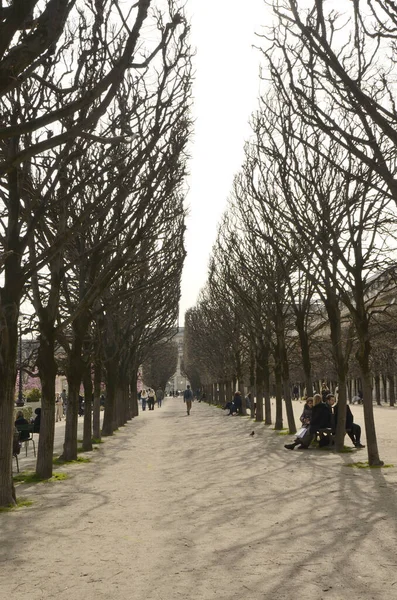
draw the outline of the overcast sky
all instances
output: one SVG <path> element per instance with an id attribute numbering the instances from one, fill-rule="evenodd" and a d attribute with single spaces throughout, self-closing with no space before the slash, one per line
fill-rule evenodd
<path id="1" fill-rule="evenodd" d="M 259 85 L 259 72 L 260 52 L 251 47 L 259 42 L 254 36 L 265 24 L 267 12 L 263 0 L 246 0 L 242 2 L 227 0 L 187 0 L 187 11 L 191 18 L 193 44 L 198 51 L 195 58 L 194 107 L 195 130 L 191 151 L 188 203 L 189 213 L 187 221 L 186 244 L 187 256 L 182 278 L 182 295 L 180 309 L 180 325 L 182 326 L 186 309 L 194 305 L 199 291 L 206 281 L 208 260 L 216 235 L 217 226 L 232 187 L 233 177 L 242 165 L 244 140 L 251 134 L 248 122 L 252 111 L 256 108 Z"/>

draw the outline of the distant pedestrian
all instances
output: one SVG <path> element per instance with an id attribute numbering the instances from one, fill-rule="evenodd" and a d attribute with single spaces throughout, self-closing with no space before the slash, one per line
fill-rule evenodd
<path id="1" fill-rule="evenodd" d="M 328 394 L 329 396 L 330 391 L 326 381 L 325 380 L 322 383 L 321 392 L 322 398 L 322 400 L 325 404 Z"/>
<path id="2" fill-rule="evenodd" d="M 162 405 L 162 402 L 164 397 L 164 393 L 161 387 L 156 390 L 156 398 L 158 406 L 159 407 L 163 406 Z"/>
<path id="3" fill-rule="evenodd" d="M 61 421 L 62 421 L 63 413 L 63 401 L 61 396 L 62 395 L 58 393 L 57 392 L 55 401 L 56 411 L 56 422 Z"/>
<path id="4" fill-rule="evenodd" d="M 67 398 L 66 389 L 63 389 L 61 393 L 61 396 L 63 404 L 63 414 L 66 415 L 67 405 Z"/>
<path id="5" fill-rule="evenodd" d="M 189 417 L 191 411 L 193 395 L 191 388 L 190 390 L 190 385 L 187 385 L 187 387 L 183 395 L 184 403 L 186 403 L 187 416 L 188 415 Z"/>
<path id="6" fill-rule="evenodd" d="M 153 389 L 149 387 L 148 392 L 148 400 L 149 410 L 154 410 L 155 397 L 155 393 Z"/>
<path id="7" fill-rule="evenodd" d="M 146 406 L 148 398 L 148 395 L 146 390 L 144 388 L 141 392 L 141 402 L 142 410 L 145 411 L 146 411 Z"/>

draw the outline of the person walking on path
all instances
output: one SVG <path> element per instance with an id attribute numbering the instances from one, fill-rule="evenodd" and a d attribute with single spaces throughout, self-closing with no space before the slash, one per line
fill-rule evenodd
<path id="1" fill-rule="evenodd" d="M 154 410 L 155 397 L 155 393 L 153 389 L 149 387 L 148 392 L 148 400 L 149 410 Z"/>
<path id="2" fill-rule="evenodd" d="M 66 417 L 67 403 L 67 398 L 66 389 L 63 389 L 60 395 L 61 395 L 63 407 L 63 413 Z"/>
<path id="3" fill-rule="evenodd" d="M 56 422 L 61 421 L 62 421 L 63 413 L 63 401 L 61 396 L 58 392 L 56 395 L 55 405 L 56 403 Z"/>
<path id="4" fill-rule="evenodd" d="M 187 385 L 187 387 L 184 393 L 183 397 L 186 404 L 187 414 L 189 417 L 192 404 L 193 394 L 191 388 L 190 390 L 190 385 Z"/>
<path id="5" fill-rule="evenodd" d="M 146 406 L 148 399 L 148 395 L 146 389 L 143 389 L 141 392 L 141 402 L 142 410 L 144 411 L 146 410 Z"/>
<path id="6" fill-rule="evenodd" d="M 158 388 L 156 392 L 156 398 L 158 406 L 159 407 L 163 406 L 162 405 L 162 401 L 164 397 L 164 393 L 162 389 L 163 388 Z"/>

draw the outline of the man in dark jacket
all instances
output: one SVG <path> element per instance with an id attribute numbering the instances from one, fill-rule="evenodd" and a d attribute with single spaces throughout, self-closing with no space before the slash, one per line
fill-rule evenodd
<path id="1" fill-rule="evenodd" d="M 357 424 L 353 422 L 353 416 L 349 405 L 346 405 L 346 422 L 345 427 L 348 435 L 356 448 L 364 448 L 365 446 L 361 444 L 361 427 Z M 338 404 L 334 408 L 335 427 L 337 426 L 338 412 Z"/>
<path id="2" fill-rule="evenodd" d="M 41 408 L 36 408 L 35 411 L 36 416 L 33 422 L 33 432 L 36 433 L 40 433 L 41 417 Z"/>
<path id="3" fill-rule="evenodd" d="M 187 385 L 187 387 L 183 395 L 184 402 L 186 403 L 187 415 L 189 416 L 192 405 L 193 395 L 191 388 L 190 390 L 190 385 Z"/>
<path id="4" fill-rule="evenodd" d="M 334 395 L 328 394 L 325 400 L 313 407 L 310 428 L 310 432 L 313 434 L 322 429 L 333 428 L 333 416 L 332 407 L 335 402 Z"/>

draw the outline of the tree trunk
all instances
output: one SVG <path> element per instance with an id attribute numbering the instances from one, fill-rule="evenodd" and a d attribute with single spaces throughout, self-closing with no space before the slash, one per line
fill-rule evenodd
<path id="1" fill-rule="evenodd" d="M 69 351 L 67 370 L 67 376 L 69 392 L 66 415 L 65 438 L 62 459 L 68 461 L 77 460 L 77 447 L 78 443 L 77 439 L 78 423 L 79 394 L 85 367 L 85 364 L 82 357 L 83 345 L 90 322 L 90 317 L 85 313 L 75 319 L 72 324 L 73 334 L 73 338 L 72 345 Z"/>
<path id="2" fill-rule="evenodd" d="M 380 382 L 380 375 L 378 374 L 376 374 L 374 379 L 375 389 L 376 399 L 377 405 L 381 405 L 381 401 Z"/>
<path id="3" fill-rule="evenodd" d="M 395 405 L 395 384 L 394 377 L 393 373 L 388 375 L 389 389 L 389 399 L 390 405 L 391 407 Z"/>
<path id="4" fill-rule="evenodd" d="M 262 357 L 261 352 L 260 343 L 259 340 L 257 344 L 255 365 L 256 367 L 255 380 L 256 394 L 255 392 L 256 400 L 256 405 L 255 418 L 256 422 L 263 422 L 264 416 L 264 408 L 263 404 L 264 392 L 264 371 L 262 361 Z"/>
<path id="5" fill-rule="evenodd" d="M 380 459 L 378 449 L 375 424 L 374 417 L 372 395 L 372 382 L 370 366 L 370 354 L 371 348 L 367 329 L 363 330 L 363 322 L 360 323 L 361 328 L 355 327 L 359 338 L 359 346 L 356 355 L 360 368 L 363 395 L 364 415 L 368 458 L 369 466 L 380 466 L 384 464 Z M 367 324 L 365 320 L 364 325 Z"/>
<path id="6" fill-rule="evenodd" d="M 6 251 L 3 258 L 4 262 L 4 281 L 0 291 L 0 506 L 4 507 L 15 503 L 15 491 L 12 476 L 12 452 L 14 425 L 15 384 L 17 367 L 18 325 L 19 309 L 23 285 L 20 266 L 22 253 L 19 238 L 19 213 L 18 178 L 17 171 L 13 169 L 8 174 L 10 190 L 9 195 L 9 206 L 7 239 L 2 241 Z M 16 152 L 17 141 L 13 139 L 10 143 Z"/>
<path id="7" fill-rule="evenodd" d="M 255 379 L 256 361 L 255 350 L 251 347 L 250 353 L 249 376 L 249 386 L 251 397 L 251 402 L 250 417 L 255 419 L 255 413 L 254 406 L 256 394 L 255 385 Z"/>
<path id="8" fill-rule="evenodd" d="M 125 424 L 124 415 L 125 417 L 124 398 L 125 400 L 124 388 L 120 381 L 120 376 L 118 382 L 116 389 L 116 416 L 117 428 L 121 427 Z"/>
<path id="9" fill-rule="evenodd" d="M 344 447 L 344 442 L 346 426 L 346 406 L 347 402 L 346 389 L 346 383 L 343 378 L 343 374 L 341 372 L 339 375 L 339 379 L 338 414 L 338 422 L 335 424 L 336 426 L 335 447 L 336 451 L 341 452 Z"/>
<path id="10" fill-rule="evenodd" d="M 287 353 L 286 349 L 285 340 L 284 327 L 279 334 L 279 345 L 282 368 L 283 391 L 284 399 L 286 410 L 288 426 L 290 434 L 296 434 L 296 428 L 293 409 L 291 397 L 291 386 L 289 378 L 289 366 Z"/>
<path id="11" fill-rule="evenodd" d="M 260 340 L 260 362 L 262 370 L 263 385 L 264 401 L 264 412 L 265 424 L 269 425 L 272 423 L 271 408 L 270 381 L 270 369 L 269 365 L 270 351 L 270 347 L 268 342 L 269 336 L 267 332 Z"/>
<path id="12" fill-rule="evenodd" d="M 1 426 L 0 445 L 0 507 L 4 507 L 10 505 L 15 504 L 15 491 L 12 476 L 12 448 L 14 425 L 14 404 L 15 380 L 16 370 L 7 369 L 5 364 L 0 370 L 1 376 L 0 399 L 0 422 Z M 0 354 L 2 360 L 4 356 L 3 348 L 0 348 Z M 16 349 L 14 366 L 16 367 Z"/>
<path id="13" fill-rule="evenodd" d="M 232 401 L 233 399 L 232 387 L 232 383 L 231 380 L 227 379 L 225 388 L 226 390 L 226 402 Z"/>
<path id="14" fill-rule="evenodd" d="M 109 360 L 106 371 L 106 391 L 107 391 L 104 415 L 102 429 L 102 436 L 109 436 L 113 435 L 114 427 L 114 412 L 116 388 L 116 377 L 115 375 L 116 371 L 112 370 L 112 365 Z"/>
<path id="15" fill-rule="evenodd" d="M 55 426 L 55 384 L 57 372 L 57 364 L 55 358 L 55 329 L 50 325 L 48 328 L 39 327 L 41 332 L 37 363 L 39 371 L 42 391 L 40 431 L 38 445 L 36 469 L 36 474 L 43 479 L 48 479 L 52 476 L 53 470 L 53 458 Z"/>
<path id="16" fill-rule="evenodd" d="M 89 362 L 85 367 L 83 376 L 84 394 L 84 415 L 83 438 L 83 442 L 82 447 L 84 451 L 92 451 L 93 448 L 92 443 L 93 434 L 92 433 L 92 402 L 93 388 L 91 372 L 91 365 Z"/>
<path id="17" fill-rule="evenodd" d="M 65 439 L 64 441 L 63 452 L 60 458 L 66 461 L 77 460 L 77 441 L 78 419 L 79 395 L 81 380 L 78 371 L 71 376 L 68 376 L 68 392 L 69 390 L 66 414 Z"/>
<path id="18" fill-rule="evenodd" d="M 387 376 L 384 374 L 381 375 L 382 383 L 383 399 L 384 403 L 386 403 L 388 402 L 387 391 Z"/>
<path id="19" fill-rule="evenodd" d="M 286 409 L 287 419 L 289 431 L 290 434 L 295 434 L 297 430 L 296 431 L 296 426 L 295 422 L 293 409 L 291 397 L 291 388 L 289 378 L 283 380 L 284 398 L 285 405 Z"/>
<path id="20" fill-rule="evenodd" d="M 93 419 L 93 438 L 99 441 L 101 437 L 100 424 L 100 407 L 101 387 L 101 383 L 102 373 L 100 361 L 99 359 L 95 359 L 94 366 L 94 396 Z"/>
<path id="21" fill-rule="evenodd" d="M 136 417 L 139 413 L 138 408 L 138 396 L 137 389 L 136 380 L 131 381 L 130 390 L 130 396 L 131 414 L 132 418 Z"/>
<path id="22" fill-rule="evenodd" d="M 279 359 L 275 357 L 275 378 L 276 386 L 275 384 L 276 390 L 276 411 L 275 430 L 283 430 L 283 422 L 282 399 L 282 382 L 281 365 Z"/>

